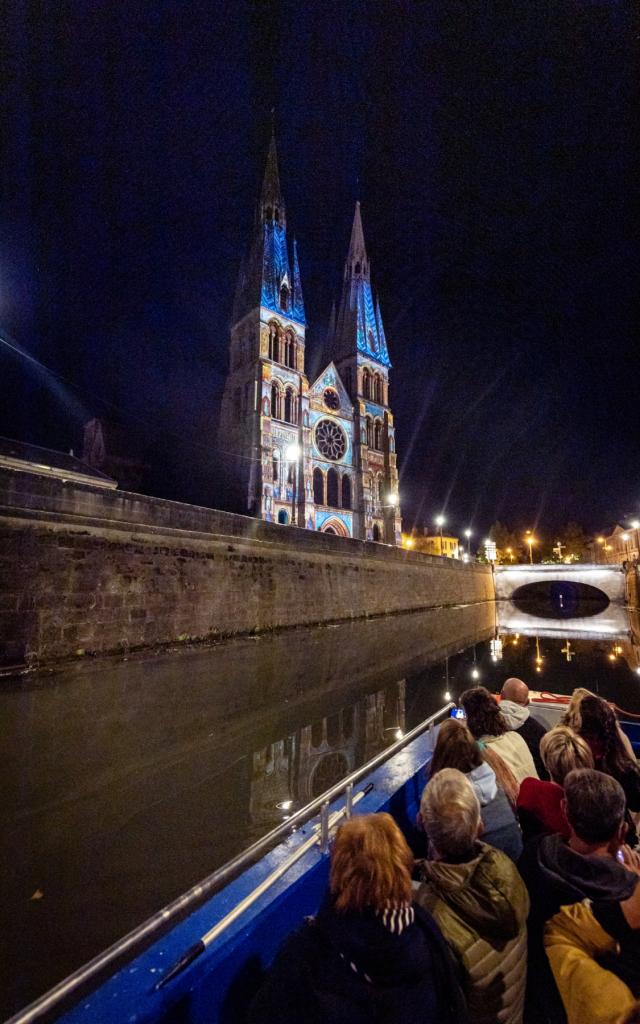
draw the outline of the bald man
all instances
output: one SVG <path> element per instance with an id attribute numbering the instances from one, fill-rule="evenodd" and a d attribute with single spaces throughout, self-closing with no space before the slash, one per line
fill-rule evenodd
<path id="1" fill-rule="evenodd" d="M 542 724 L 532 717 L 529 710 L 529 688 L 524 681 L 516 677 L 510 677 L 505 682 L 501 691 L 500 709 L 510 730 L 517 732 L 525 741 L 532 755 L 540 779 L 548 780 L 549 776 L 544 767 L 540 753 L 540 740 L 546 731 Z"/>

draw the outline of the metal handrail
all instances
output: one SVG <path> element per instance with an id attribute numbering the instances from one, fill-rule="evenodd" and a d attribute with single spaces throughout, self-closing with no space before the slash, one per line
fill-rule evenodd
<path id="1" fill-rule="evenodd" d="M 8 1020 L 4 1024 L 27 1024 L 38 1019 L 124 954 L 203 898 L 229 881 L 275 845 L 276 841 L 287 837 L 293 829 L 308 822 L 325 804 L 329 804 L 344 792 L 350 789 L 365 776 L 405 748 L 408 744 L 433 727 L 436 721 L 456 706 L 452 701 L 448 703 L 398 740 L 299 810 L 245 850 L 145 921 Z"/>

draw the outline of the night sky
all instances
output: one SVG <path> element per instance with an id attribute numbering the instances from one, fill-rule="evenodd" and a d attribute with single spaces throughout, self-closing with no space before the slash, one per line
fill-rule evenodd
<path id="1" fill-rule="evenodd" d="M 405 527 L 444 511 L 453 527 L 485 530 L 496 517 L 519 528 L 555 529 L 572 517 L 593 531 L 640 512 L 638 358 L 632 348 L 640 261 L 634 216 L 637 200 L 638 15 L 631 2 L 513 2 L 264 2 L 21 2 L 9 0 L 2 6 L 1 88 L 0 333 L 24 354 L 0 344 L 0 433 L 46 446 L 79 450 L 82 423 L 95 414 L 118 419 L 149 464 L 149 492 L 202 504 L 223 505 L 215 429 L 227 361 L 229 319 L 239 262 L 249 240 L 268 142 L 273 107 L 289 233 L 297 235 L 307 313 L 307 372 L 312 380 L 324 363 L 324 337 L 332 300 L 337 298 L 356 197 L 361 200 L 365 235 L 389 343 Z"/>

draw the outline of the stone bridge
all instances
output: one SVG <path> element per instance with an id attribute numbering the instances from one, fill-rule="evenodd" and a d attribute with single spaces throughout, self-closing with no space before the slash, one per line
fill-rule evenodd
<path id="1" fill-rule="evenodd" d="M 627 609 L 627 576 L 623 565 L 574 564 L 570 565 L 557 564 L 535 565 L 500 565 L 495 567 L 495 587 L 499 610 L 498 616 L 501 629 L 512 632 L 535 632 L 557 635 L 571 631 L 572 635 L 597 636 L 621 635 L 630 631 Z"/>

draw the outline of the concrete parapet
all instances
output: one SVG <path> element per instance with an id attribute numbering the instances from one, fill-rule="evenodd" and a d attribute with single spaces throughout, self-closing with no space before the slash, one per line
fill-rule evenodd
<path id="1" fill-rule="evenodd" d="M 41 664 L 80 654 L 104 654 L 191 640 L 209 640 L 225 636 L 494 599 L 491 569 L 383 545 L 272 524 L 233 514 L 120 491 L 110 491 L 24 473 L 0 470 L 0 662 Z"/>

